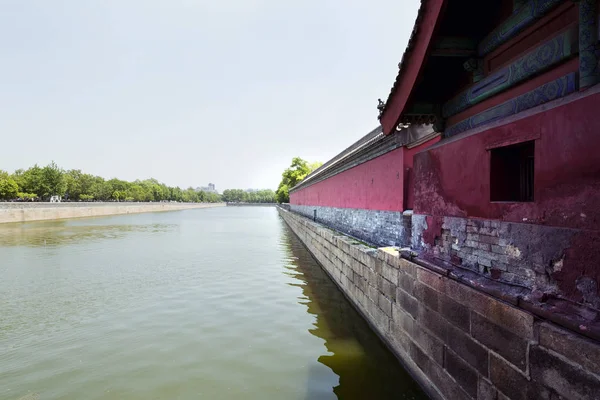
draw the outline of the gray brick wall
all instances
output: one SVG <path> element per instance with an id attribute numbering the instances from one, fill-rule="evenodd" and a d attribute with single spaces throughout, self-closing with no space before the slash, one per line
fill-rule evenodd
<path id="1" fill-rule="evenodd" d="M 313 220 L 315 209 L 316 211 L 316 221 L 328 226 L 336 230 L 347 234 L 369 243 L 379 246 L 408 246 L 410 243 L 410 238 L 411 230 L 410 226 L 411 220 L 410 215 L 405 215 L 401 212 L 391 211 L 372 210 L 315 206 L 306 206 L 290 204 L 290 210 Z"/>
<path id="2" fill-rule="evenodd" d="M 551 275 L 561 268 L 564 255 L 574 231 L 566 229 L 536 225 L 498 221 L 452 217 L 436 217 L 437 220 L 421 215 L 414 215 L 412 227 L 412 246 L 424 255 L 428 255 L 471 270 L 494 280 L 548 293 L 560 293 L 560 288 Z M 429 244 L 424 237 L 429 236 Z M 599 300 L 595 306 L 600 305 Z"/>

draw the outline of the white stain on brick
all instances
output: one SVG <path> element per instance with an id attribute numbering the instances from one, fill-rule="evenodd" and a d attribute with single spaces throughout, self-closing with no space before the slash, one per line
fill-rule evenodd
<path id="1" fill-rule="evenodd" d="M 509 257 L 516 258 L 520 258 L 521 256 L 521 252 L 519 248 L 511 245 L 507 245 L 506 248 L 506 253 Z"/>

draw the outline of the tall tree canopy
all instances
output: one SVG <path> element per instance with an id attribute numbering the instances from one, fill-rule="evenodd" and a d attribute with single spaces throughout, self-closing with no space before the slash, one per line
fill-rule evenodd
<path id="1" fill-rule="evenodd" d="M 285 203 L 289 202 L 289 190 L 296 186 L 299 183 L 310 173 L 321 166 L 321 162 L 310 163 L 299 157 L 292 158 L 291 166 L 282 173 L 282 179 L 276 193 L 276 198 L 279 203 Z"/>

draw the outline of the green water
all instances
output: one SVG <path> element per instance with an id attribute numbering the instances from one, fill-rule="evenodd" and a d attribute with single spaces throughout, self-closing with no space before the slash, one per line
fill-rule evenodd
<path id="1" fill-rule="evenodd" d="M 362 320 L 272 208 L 252 207 L 233 207 L 0 226 L 0 399 L 314 399 L 424 399 L 422 392 Z"/>

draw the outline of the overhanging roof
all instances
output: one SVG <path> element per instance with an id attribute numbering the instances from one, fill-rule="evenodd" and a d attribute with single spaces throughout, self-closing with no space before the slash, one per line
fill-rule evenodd
<path id="1" fill-rule="evenodd" d="M 422 0 L 411 36 L 399 66 L 399 71 L 393 86 L 380 116 L 380 120 L 384 134 L 388 135 L 393 132 L 398 124 L 420 75 L 431 44 L 434 33 L 440 21 L 440 17 L 447 0 Z"/>

